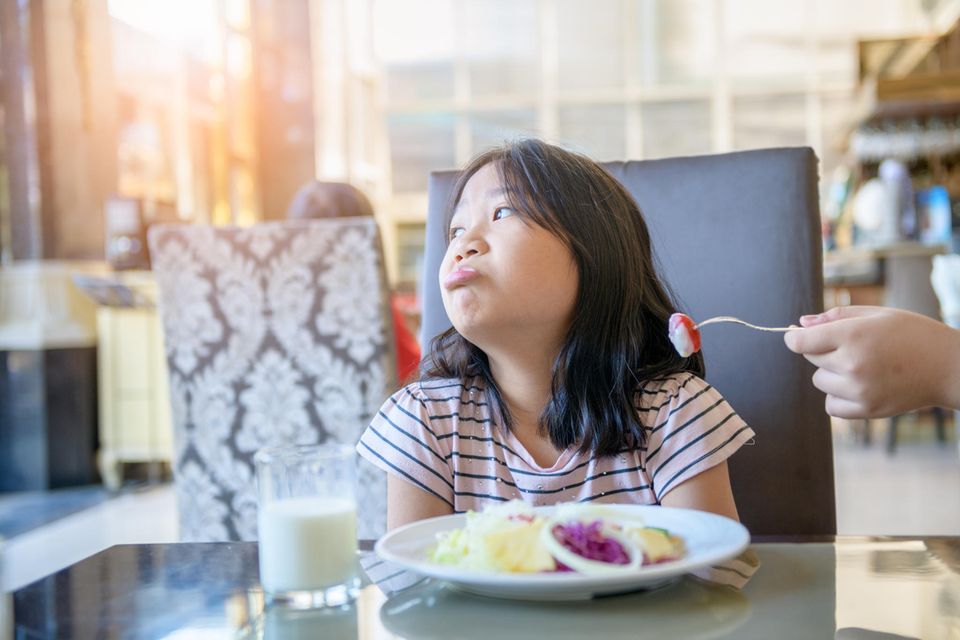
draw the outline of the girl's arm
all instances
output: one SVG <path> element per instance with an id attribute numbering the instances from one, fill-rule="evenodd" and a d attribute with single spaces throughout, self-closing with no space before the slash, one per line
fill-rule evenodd
<path id="1" fill-rule="evenodd" d="M 715 513 L 739 521 L 739 518 L 730 485 L 727 463 L 724 461 L 683 482 L 663 496 L 661 502 L 663 506 L 672 507 L 691 508 Z"/>
<path id="2" fill-rule="evenodd" d="M 432 517 L 452 514 L 453 510 L 447 502 L 417 487 L 411 483 L 392 474 L 387 475 L 387 529 L 391 530 L 408 523 Z"/>

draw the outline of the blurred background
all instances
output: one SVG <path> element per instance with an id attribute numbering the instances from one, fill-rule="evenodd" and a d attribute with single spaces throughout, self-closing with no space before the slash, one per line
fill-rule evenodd
<path id="1" fill-rule="evenodd" d="M 532 134 L 579 149 L 600 160 L 653 158 L 775 146 L 810 145 L 818 152 L 825 195 L 838 169 L 869 176 L 883 158 L 899 156 L 921 184 L 939 182 L 951 189 L 956 123 L 949 92 L 956 91 L 956 2 L 941 0 L 758 1 L 750 0 L 481 0 L 55 0 L 47 2 L 5 2 L 2 37 L 4 94 L 0 194 L 0 246 L 5 264 L 17 259 L 101 259 L 105 256 L 104 203 L 114 197 L 140 200 L 147 222 L 165 216 L 224 225 L 281 218 L 296 188 L 312 178 L 353 182 L 372 200 L 383 229 L 390 275 L 396 286 L 413 288 L 419 275 L 427 174 L 432 169 L 456 167 L 481 149 L 510 137 Z M 917 144 L 895 149 L 897 131 L 915 135 Z"/>
<path id="2" fill-rule="evenodd" d="M 952 288 L 934 291 L 929 278 L 933 258 L 954 252 L 960 223 L 960 1 L 948 0 L 144 0 L 5 0 L 0 6 L 0 535 L 16 539 L 132 488 L 167 486 L 172 445 L 165 372 L 145 235 L 150 224 L 177 221 L 243 226 L 283 218 L 297 188 L 313 180 L 351 183 L 370 199 L 382 235 L 387 272 L 406 325 L 417 333 L 428 171 L 456 167 L 481 150 L 509 138 L 533 134 L 587 153 L 598 160 L 645 159 L 782 146 L 811 146 L 819 157 L 827 304 L 867 303 L 900 306 L 955 322 Z M 840 533 L 954 533 L 960 526 L 960 473 L 950 414 L 926 412 L 891 421 L 835 424 Z M 137 494 L 150 511 L 175 518 L 169 493 Z M 175 535 L 175 523 L 116 535 Z M 894 514 L 873 498 L 885 494 L 904 508 Z"/>

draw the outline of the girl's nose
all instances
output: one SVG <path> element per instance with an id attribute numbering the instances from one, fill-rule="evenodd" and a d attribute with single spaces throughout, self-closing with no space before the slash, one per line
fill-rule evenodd
<path id="1" fill-rule="evenodd" d="M 460 262 L 467 257 L 480 253 L 473 247 L 468 248 L 464 248 L 458 251 L 455 256 L 455 261 L 459 263 Z"/>
<path id="2" fill-rule="evenodd" d="M 482 253 L 486 250 L 486 245 L 484 240 L 478 233 L 468 230 L 459 238 L 459 242 L 455 254 L 455 262 L 459 263 L 466 258 Z"/>

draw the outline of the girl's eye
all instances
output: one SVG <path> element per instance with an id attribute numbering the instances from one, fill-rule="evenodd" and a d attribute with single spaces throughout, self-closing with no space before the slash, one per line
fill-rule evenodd
<path id="1" fill-rule="evenodd" d="M 508 207 L 498 207 L 494 212 L 493 219 L 498 220 L 515 214 L 515 212 L 512 208 Z"/>
<path id="2" fill-rule="evenodd" d="M 464 229 L 461 227 L 454 227 L 449 230 L 449 240 L 454 240 L 460 236 L 464 233 Z"/>

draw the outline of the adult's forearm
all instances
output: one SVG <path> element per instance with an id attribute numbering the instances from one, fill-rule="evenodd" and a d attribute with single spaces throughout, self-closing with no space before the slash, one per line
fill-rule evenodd
<path id="1" fill-rule="evenodd" d="M 944 348 L 946 355 L 946 365 L 942 374 L 940 398 L 939 404 L 943 407 L 960 410 L 960 330 L 949 328 L 945 331 Z"/>

